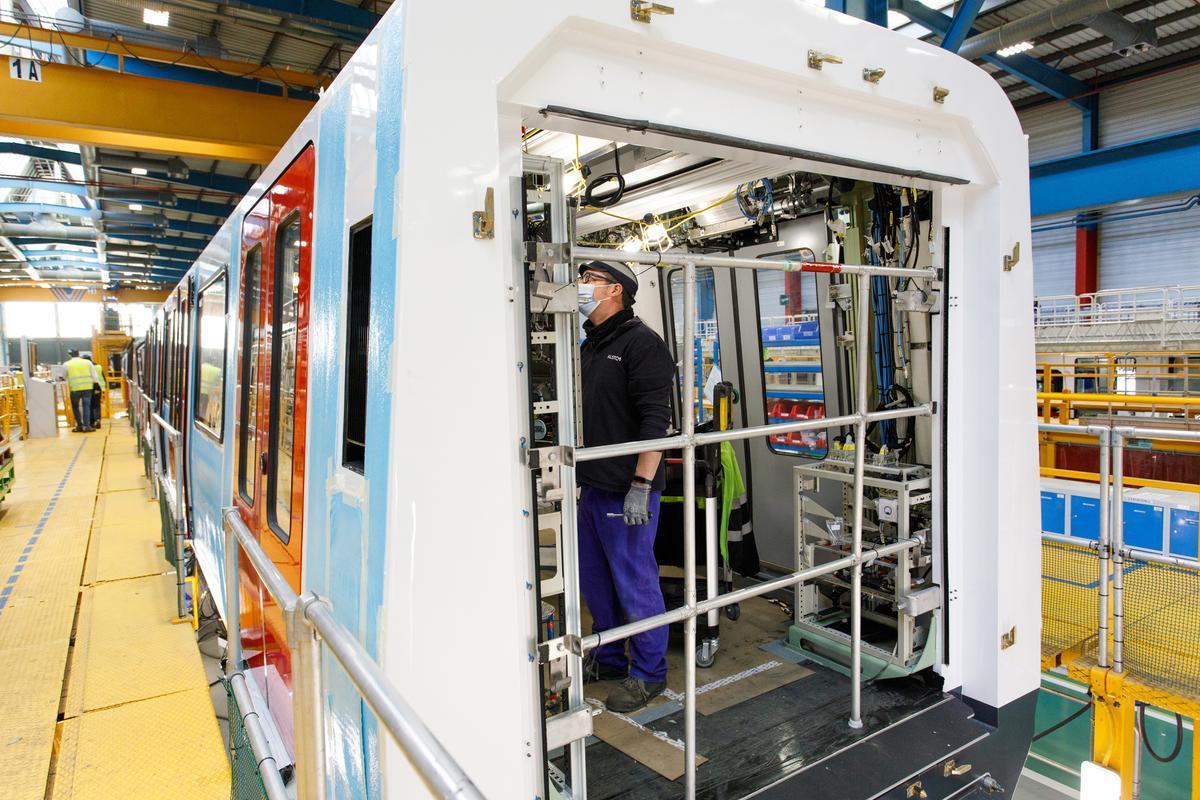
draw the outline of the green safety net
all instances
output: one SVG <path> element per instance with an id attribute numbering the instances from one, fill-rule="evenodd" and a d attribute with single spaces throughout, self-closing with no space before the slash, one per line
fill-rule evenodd
<path id="1" fill-rule="evenodd" d="M 240 709 L 229 682 L 222 677 L 222 684 L 226 690 L 229 726 L 229 751 L 231 778 L 231 800 L 265 800 L 266 796 L 259 771 L 257 760 L 252 751 Z"/>

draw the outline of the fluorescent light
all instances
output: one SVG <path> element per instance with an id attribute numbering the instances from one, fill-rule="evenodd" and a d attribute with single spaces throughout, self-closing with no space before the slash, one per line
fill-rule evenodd
<path id="1" fill-rule="evenodd" d="M 145 24 L 153 26 L 165 27 L 169 25 L 170 13 L 166 10 L 159 10 L 148 8 L 144 8 L 143 13 L 143 20 Z"/>
<path id="2" fill-rule="evenodd" d="M 1006 57 L 1027 51 L 1034 47 L 1033 43 L 1029 41 L 1023 41 L 1015 44 L 998 50 L 997 54 L 1002 57 Z"/>
<path id="3" fill-rule="evenodd" d="M 643 246 L 642 240 L 636 237 L 629 237 L 622 244 L 621 249 L 626 252 L 638 252 L 642 250 Z"/>
<path id="4" fill-rule="evenodd" d="M 131 203 L 128 207 L 130 212 L 139 212 L 143 210 L 143 205 L 138 203 Z"/>
<path id="5" fill-rule="evenodd" d="M 135 175 L 144 176 L 148 174 L 148 171 L 144 168 L 136 167 L 131 168 L 131 173 Z"/>

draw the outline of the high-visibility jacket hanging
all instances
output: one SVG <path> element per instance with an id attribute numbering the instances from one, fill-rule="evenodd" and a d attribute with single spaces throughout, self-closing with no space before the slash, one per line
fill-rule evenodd
<path id="1" fill-rule="evenodd" d="M 75 357 L 66 362 L 66 366 L 69 389 L 73 391 L 90 391 L 93 387 L 94 380 L 91 362 L 79 357 Z"/>

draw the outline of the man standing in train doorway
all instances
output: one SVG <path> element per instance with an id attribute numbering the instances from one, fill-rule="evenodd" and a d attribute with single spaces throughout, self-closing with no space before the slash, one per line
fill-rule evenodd
<path id="1" fill-rule="evenodd" d="M 597 446 L 665 437 L 671 420 L 671 394 L 676 365 L 662 339 L 632 313 L 638 283 L 634 272 L 624 264 L 595 261 L 581 265 L 578 282 L 579 308 L 586 337 L 581 349 L 583 445 Z M 578 508 L 580 586 L 593 619 L 593 633 L 665 612 L 654 549 L 660 500 L 664 482 L 661 451 L 579 463 L 576 475 L 582 490 Z M 620 679 L 607 698 L 606 707 L 624 714 L 644 706 L 666 688 L 668 630 L 665 626 L 630 637 L 628 658 L 623 640 L 599 646 L 584 659 L 585 681 Z"/>

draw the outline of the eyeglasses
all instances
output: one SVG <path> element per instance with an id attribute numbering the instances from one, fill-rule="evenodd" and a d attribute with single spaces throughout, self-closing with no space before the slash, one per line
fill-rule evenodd
<path id="1" fill-rule="evenodd" d="M 578 280 L 579 283 L 584 284 L 590 284 L 609 285 L 615 282 L 610 280 L 601 274 L 597 273 L 585 272 Z"/>

